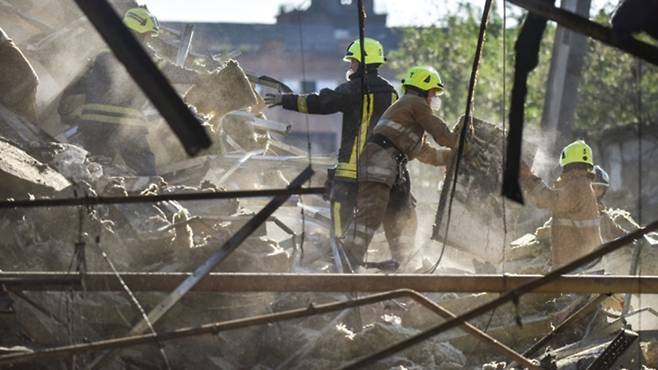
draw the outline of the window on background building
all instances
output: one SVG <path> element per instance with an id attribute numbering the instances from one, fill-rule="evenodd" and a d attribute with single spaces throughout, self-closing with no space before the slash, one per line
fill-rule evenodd
<path id="1" fill-rule="evenodd" d="M 303 80 L 301 83 L 301 92 L 304 93 L 311 93 L 317 91 L 317 85 L 316 81 Z"/>

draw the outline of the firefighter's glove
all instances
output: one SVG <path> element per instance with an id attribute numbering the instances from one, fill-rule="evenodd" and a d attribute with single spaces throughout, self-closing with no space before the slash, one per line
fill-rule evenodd
<path id="1" fill-rule="evenodd" d="M 264 100 L 268 107 L 272 107 L 283 104 L 282 103 L 282 95 L 280 94 L 273 94 L 269 93 L 265 95 Z"/>

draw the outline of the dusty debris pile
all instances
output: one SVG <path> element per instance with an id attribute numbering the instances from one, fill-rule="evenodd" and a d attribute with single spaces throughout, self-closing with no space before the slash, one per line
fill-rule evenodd
<path id="1" fill-rule="evenodd" d="M 4 270 L 23 271 L 40 270 L 63 271 L 81 268 L 85 271 L 111 271 L 109 260 L 118 271 L 169 272 L 193 270 L 253 215 L 257 203 L 226 200 L 209 202 L 161 202 L 153 204 L 124 204 L 71 208 L 7 209 L 0 225 L 0 232 L 11 237 L 0 240 Z M 126 175 L 124 166 L 98 162 L 77 145 L 57 143 L 23 118 L 8 114 L 0 123 L 0 135 L 7 138 L 0 145 L 7 154 L 1 158 L 3 197 L 22 199 L 30 195 L 47 197 L 153 195 L 166 193 L 220 191 L 222 186 L 242 188 L 246 181 L 280 187 L 301 165 L 277 156 L 255 158 L 251 155 L 207 156 L 218 162 L 200 166 L 194 164 L 196 159 L 172 164 L 166 176 L 143 177 Z M 412 301 L 401 300 L 368 306 L 360 309 L 187 339 L 164 347 L 171 366 L 232 369 L 241 367 L 260 368 L 322 369 L 339 367 L 349 361 L 415 334 L 440 319 Z M 2 339 L 3 352 L 47 348 L 71 342 L 84 342 L 124 336 L 140 315 L 125 292 L 23 292 L 10 290 L 1 301 L 15 312 L 0 322 L 3 331 L 14 334 Z M 321 203 L 304 203 L 307 214 L 304 254 L 298 252 L 299 237 L 276 226 L 292 221 L 294 231 L 300 227 L 295 203 L 283 210 L 278 218 L 257 229 L 234 254 L 220 265 L 221 272 L 291 272 L 330 271 L 332 264 L 327 232 L 328 218 Z M 346 299 L 344 294 L 234 294 L 190 293 L 156 326 L 161 333 L 182 327 L 246 317 Z M 521 311 L 502 310 L 473 322 L 513 348 L 526 348 L 553 326 L 587 303 L 585 298 L 573 296 L 524 298 Z M 453 330 L 373 367 L 379 369 L 480 369 L 484 363 L 509 360 L 472 336 Z M 579 323 L 550 345 L 556 349 L 539 358 L 562 369 L 578 369 L 600 357 L 617 338 L 626 322 L 616 313 L 593 308 L 593 318 Z M 152 346 L 119 350 L 105 368 L 161 368 L 162 355 Z M 534 236 L 512 246 L 507 264 L 519 259 L 529 272 L 541 272 L 544 249 Z M 444 294 L 431 297 L 453 313 L 488 301 L 490 294 L 464 295 Z M 655 345 L 650 340 L 636 339 L 630 331 L 626 336 L 651 363 Z M 138 301 L 147 309 L 161 302 L 165 293 L 137 293 Z M 79 364 L 89 363 L 96 357 L 92 354 L 75 357 Z M 260 164 L 274 162 L 285 165 L 275 169 Z M 238 169 L 249 172 L 249 176 L 236 176 Z M 523 326 L 516 325 L 517 315 L 522 318 Z M 231 161 L 239 166 L 224 166 Z M 81 258 L 80 245 L 86 251 Z M 361 325 L 354 326 L 356 316 Z"/>
<path id="2" fill-rule="evenodd" d="M 486 261 L 500 272 L 504 245 L 508 241 L 504 231 L 513 236 L 517 231 L 515 227 L 520 214 L 520 207 L 502 198 L 499 190 L 502 185 L 503 152 L 505 137 L 500 125 L 473 118 L 471 131 L 465 145 L 457 179 L 448 240 L 448 245 L 474 255 L 481 261 Z M 438 231 L 439 241 L 443 238 L 447 222 L 448 194 L 443 190 L 439 207 L 440 221 Z M 537 145 L 524 140 L 524 155 L 530 164 Z M 463 116 L 452 130 L 460 132 L 463 122 Z M 471 230 L 483 230 L 477 233 L 469 232 Z M 448 168 L 448 174 L 453 171 Z"/>

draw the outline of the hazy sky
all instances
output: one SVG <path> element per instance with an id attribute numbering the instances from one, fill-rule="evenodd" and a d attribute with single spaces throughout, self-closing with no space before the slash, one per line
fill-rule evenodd
<path id="1" fill-rule="evenodd" d="M 244 0 L 240 1 L 230 0 L 138 0 L 138 2 L 147 4 L 149 8 L 162 21 L 199 21 L 222 22 L 251 23 L 273 23 L 281 5 L 296 7 L 301 6 L 307 7 L 311 0 Z M 385 12 L 389 13 L 388 26 L 413 25 L 429 25 L 442 13 L 456 5 L 457 1 L 453 0 L 375 0 L 375 12 Z M 593 0 L 593 9 L 601 6 L 608 0 Z M 474 5 L 480 6 L 484 5 L 484 0 L 470 0 Z M 508 5 L 509 8 L 516 10 L 516 6 Z"/>

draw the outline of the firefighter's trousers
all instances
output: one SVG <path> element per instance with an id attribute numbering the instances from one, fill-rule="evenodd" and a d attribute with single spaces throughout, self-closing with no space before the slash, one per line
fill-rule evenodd
<path id="1" fill-rule="evenodd" d="M 411 257 L 417 226 L 415 203 L 409 187 L 401 188 L 397 186 L 392 187 L 384 183 L 364 181 L 358 183 L 358 191 L 356 199 L 356 213 L 350 225 L 343 233 L 343 242 L 350 262 L 354 267 L 363 264 L 370 243 L 377 229 L 383 224 L 385 235 L 389 245 L 392 258 L 402 265 Z"/>

